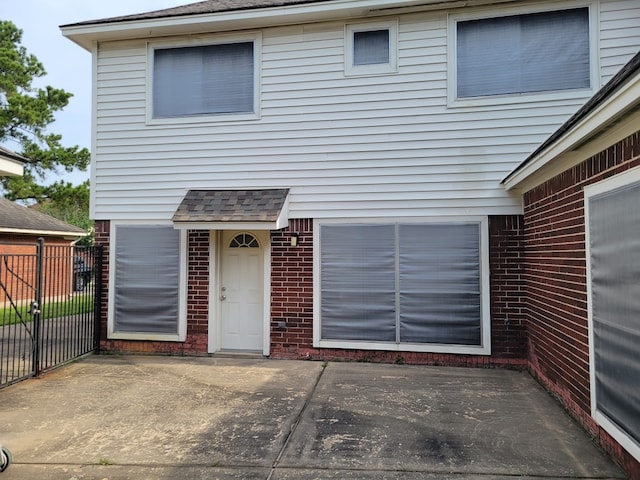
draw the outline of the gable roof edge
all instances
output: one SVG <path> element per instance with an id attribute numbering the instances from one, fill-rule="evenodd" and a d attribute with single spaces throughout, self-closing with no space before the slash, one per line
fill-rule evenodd
<path id="1" fill-rule="evenodd" d="M 520 189 L 523 184 L 534 175 L 546 168 L 557 158 L 579 145 L 584 143 L 587 138 L 595 135 L 608 125 L 622 118 L 636 107 L 640 106 L 640 51 L 606 84 L 586 103 L 518 166 L 500 182 L 506 190 Z"/>

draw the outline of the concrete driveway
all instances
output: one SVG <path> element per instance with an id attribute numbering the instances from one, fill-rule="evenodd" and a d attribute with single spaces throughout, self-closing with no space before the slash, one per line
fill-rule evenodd
<path id="1" fill-rule="evenodd" d="M 626 478 L 592 443 L 588 437 L 527 373 L 497 370 L 348 363 L 324 363 L 237 358 L 199 358 L 128 356 L 91 356 L 47 374 L 0 390 L 0 441 L 12 450 L 14 462 L 0 479 L 106 480 L 133 479 L 378 479 L 511 479 L 515 476 L 544 479 Z"/>

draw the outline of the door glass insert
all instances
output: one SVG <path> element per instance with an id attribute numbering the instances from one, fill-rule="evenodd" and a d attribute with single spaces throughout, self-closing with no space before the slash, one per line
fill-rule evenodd
<path id="1" fill-rule="evenodd" d="M 231 241 L 228 248 L 259 248 L 259 244 L 257 240 L 254 236 L 250 234 L 243 233 L 235 236 Z"/>

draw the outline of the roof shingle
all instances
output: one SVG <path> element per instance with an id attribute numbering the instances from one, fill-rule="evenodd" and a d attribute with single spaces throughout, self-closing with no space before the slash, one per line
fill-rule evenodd
<path id="1" fill-rule="evenodd" d="M 163 18 L 218 13 L 246 10 L 253 10 L 265 8 L 282 7 L 291 5 L 317 3 L 329 2 L 334 0 L 207 0 L 182 6 L 148 12 L 144 13 L 100 19 L 80 22 L 68 25 L 63 25 L 63 27 L 85 25 L 157 19 Z"/>
<path id="2" fill-rule="evenodd" d="M 172 220 L 177 223 L 186 222 L 275 222 L 281 213 L 289 191 L 288 189 L 266 189 L 262 190 L 189 190 L 173 216 Z"/>
<path id="3" fill-rule="evenodd" d="M 25 207 L 3 198 L 0 198 L 0 231 L 7 229 L 40 232 L 48 232 L 79 237 L 88 233 L 82 229 L 40 212 L 31 208 Z"/>

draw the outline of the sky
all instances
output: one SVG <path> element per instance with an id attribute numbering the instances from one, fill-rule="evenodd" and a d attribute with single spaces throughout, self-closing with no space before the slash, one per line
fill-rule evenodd
<path id="1" fill-rule="evenodd" d="M 122 15 L 147 12 L 197 2 L 195 0 L 0 0 L 0 19 L 11 21 L 23 31 L 22 45 L 42 63 L 48 74 L 35 82 L 34 86 L 43 87 L 48 85 L 65 90 L 73 95 L 67 107 L 56 115 L 56 119 L 48 128 L 48 132 L 62 135 L 63 146 L 91 147 L 91 54 L 62 35 L 58 26 L 88 20 L 92 20 Z M 64 173 L 57 178 L 52 176 L 48 181 L 53 181 L 59 178 L 78 184 L 90 177 L 87 172 L 75 172 L 70 174 Z M 6 143 L 5 148 L 20 151 L 19 145 Z"/>

